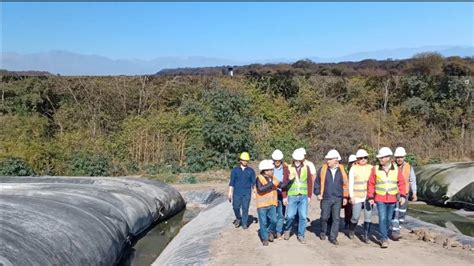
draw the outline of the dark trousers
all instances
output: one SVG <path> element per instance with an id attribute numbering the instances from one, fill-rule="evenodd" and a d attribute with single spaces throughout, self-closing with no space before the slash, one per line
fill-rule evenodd
<path id="1" fill-rule="evenodd" d="M 352 204 L 348 201 L 346 205 L 342 207 L 344 208 L 344 212 L 345 228 L 347 229 L 346 227 L 351 223 L 352 211 Z"/>
<path id="2" fill-rule="evenodd" d="M 242 225 L 244 226 L 248 226 L 248 216 L 249 206 L 251 198 L 251 194 L 250 193 L 247 193 L 243 194 L 233 194 L 233 196 L 232 203 L 234 212 L 236 219 L 238 219 L 242 221 Z"/>
<path id="3" fill-rule="evenodd" d="M 331 215 L 332 221 L 330 233 L 329 238 L 334 241 L 338 236 L 339 228 L 340 213 L 342 202 L 342 198 L 332 198 L 330 199 L 323 199 L 320 206 L 321 210 L 321 233 L 326 234 L 328 224 L 328 220 Z"/>

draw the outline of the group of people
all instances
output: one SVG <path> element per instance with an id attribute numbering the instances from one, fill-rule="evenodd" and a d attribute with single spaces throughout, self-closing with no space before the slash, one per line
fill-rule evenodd
<path id="1" fill-rule="evenodd" d="M 382 147 L 377 154 L 378 163 L 374 166 L 369 163 L 369 153 L 362 148 L 349 157 L 347 169 L 342 165 L 339 151 L 332 149 L 325 155 L 325 163 L 317 170 L 312 162 L 306 159 L 306 152 L 304 148 L 298 148 L 292 154 L 292 161 L 290 165 L 283 161 L 284 155 L 279 149 L 272 153 L 272 158 L 260 161 L 258 176 L 248 164 L 251 156 L 246 152 L 241 153 L 239 166 L 231 170 L 228 199 L 232 203 L 235 216 L 234 225 L 247 230 L 249 224 L 248 217 L 249 206 L 252 195 L 256 202 L 259 225 L 259 235 L 265 247 L 276 238 L 288 240 L 293 227 L 297 228 L 294 233 L 300 243 L 305 244 L 305 236 L 308 208 L 314 194 L 320 203 L 321 213 L 321 228 L 319 236 L 322 241 L 328 237 L 331 244 L 338 245 L 339 224 L 341 208 L 344 208 L 346 235 L 352 240 L 355 236 L 355 230 L 363 209 L 364 216 L 363 231 L 361 238 L 363 242 L 368 243 L 371 226 L 372 211 L 376 206 L 378 214 L 380 236 L 378 240 L 382 248 L 387 248 L 389 236 L 394 240 L 400 239 L 400 223 L 404 222 L 408 204 L 408 197 L 410 190 L 413 202 L 417 200 L 416 177 L 412 166 L 405 160 L 406 152 L 403 147 L 397 147 L 394 154 L 390 148 Z"/>

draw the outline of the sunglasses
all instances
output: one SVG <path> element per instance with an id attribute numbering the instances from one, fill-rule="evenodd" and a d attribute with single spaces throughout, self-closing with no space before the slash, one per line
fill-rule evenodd
<path id="1" fill-rule="evenodd" d="M 368 159 L 367 155 L 366 157 L 360 157 L 356 159 L 361 160 L 363 159 L 368 160 Z"/>

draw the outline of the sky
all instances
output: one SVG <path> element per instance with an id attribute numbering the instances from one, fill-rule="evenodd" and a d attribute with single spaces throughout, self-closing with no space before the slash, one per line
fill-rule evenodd
<path id="1" fill-rule="evenodd" d="M 78 53 L 100 55 L 115 59 L 141 59 L 148 60 L 164 56 L 200 56 L 244 60 L 261 60 L 271 58 L 303 58 L 313 56 L 335 57 L 359 52 L 438 45 L 474 46 L 474 3 L 7 3 L 1 2 L 2 22 L 2 52 L 33 53 L 61 50 Z"/>

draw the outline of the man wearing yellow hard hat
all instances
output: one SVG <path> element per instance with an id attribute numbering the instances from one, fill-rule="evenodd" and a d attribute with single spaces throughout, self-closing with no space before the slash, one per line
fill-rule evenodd
<path id="1" fill-rule="evenodd" d="M 240 154 L 239 161 L 240 161 L 239 165 L 232 169 L 230 177 L 228 199 L 232 204 L 235 216 L 234 224 L 236 228 L 242 226 L 243 229 L 247 229 L 249 224 L 248 223 L 248 212 L 251 198 L 251 194 L 256 182 L 256 177 L 255 172 L 252 168 L 247 165 L 250 159 L 250 156 L 248 152 L 243 152 Z"/>

